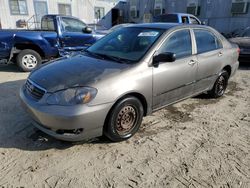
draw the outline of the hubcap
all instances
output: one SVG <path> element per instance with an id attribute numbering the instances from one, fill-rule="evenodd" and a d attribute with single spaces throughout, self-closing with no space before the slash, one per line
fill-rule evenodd
<path id="1" fill-rule="evenodd" d="M 136 113 L 135 109 L 131 106 L 126 106 L 122 108 L 118 114 L 117 120 L 116 123 L 116 130 L 120 135 L 124 135 L 131 131 L 134 128 L 136 120 Z"/>
<path id="2" fill-rule="evenodd" d="M 222 76 L 220 76 L 220 77 L 217 84 L 217 91 L 218 95 L 223 95 L 225 90 L 226 82 L 224 77 Z"/>
<path id="3" fill-rule="evenodd" d="M 23 56 L 22 61 L 22 63 L 25 67 L 30 69 L 36 67 L 37 63 L 37 61 L 36 57 L 30 54 L 26 54 L 28 55 Z"/>

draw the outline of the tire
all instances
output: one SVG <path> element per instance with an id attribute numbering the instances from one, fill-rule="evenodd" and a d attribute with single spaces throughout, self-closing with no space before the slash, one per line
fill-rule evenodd
<path id="1" fill-rule="evenodd" d="M 21 71 L 25 72 L 29 72 L 33 70 L 38 67 L 41 63 L 42 60 L 40 54 L 39 54 L 35 51 L 30 49 L 27 49 L 23 50 L 18 54 L 16 58 L 16 62 L 18 66 L 21 70 Z"/>
<path id="2" fill-rule="evenodd" d="M 213 98 L 217 98 L 221 97 L 225 93 L 228 83 L 229 75 L 227 71 L 223 70 L 222 71 L 219 76 L 215 82 L 213 87 L 212 90 L 208 91 L 208 95 Z"/>
<path id="3" fill-rule="evenodd" d="M 107 119 L 104 129 L 104 135 L 114 142 L 122 141 L 128 139 L 134 135 L 138 130 L 141 124 L 143 117 L 143 107 L 140 101 L 136 98 L 132 96 L 130 96 L 121 100 L 113 107 L 108 116 Z"/>

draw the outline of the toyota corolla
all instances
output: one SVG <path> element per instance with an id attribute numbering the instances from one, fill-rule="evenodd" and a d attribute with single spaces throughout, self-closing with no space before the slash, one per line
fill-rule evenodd
<path id="1" fill-rule="evenodd" d="M 52 63 L 44 65 L 30 74 L 26 82 L 20 91 L 21 102 L 34 121 L 34 125 L 48 134 L 62 140 L 73 141 L 83 140 L 104 135 L 113 141 L 121 141 L 129 138 L 137 132 L 144 116 L 162 108 L 190 97 L 205 93 L 215 98 L 220 97 L 224 94 L 230 77 L 234 75 L 239 65 L 238 60 L 239 53 L 238 46 L 230 43 L 217 31 L 207 26 L 170 24 L 164 23 L 153 23 L 149 24 L 138 24 L 118 29 L 101 39 L 82 53 L 69 58 L 64 58 Z"/>

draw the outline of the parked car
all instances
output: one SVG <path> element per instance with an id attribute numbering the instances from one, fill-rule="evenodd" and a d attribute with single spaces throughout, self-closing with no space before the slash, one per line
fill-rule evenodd
<path id="1" fill-rule="evenodd" d="M 78 19 L 70 16 L 52 15 L 47 15 L 42 18 L 41 23 L 41 30 L 0 30 L 0 61 L 6 63 L 10 63 L 12 59 L 15 61 L 22 71 L 30 71 L 34 69 L 39 65 L 45 60 L 49 60 L 61 56 L 63 56 L 72 51 L 79 51 L 84 49 L 91 45 L 104 35 L 103 34 L 93 33 L 89 27 L 85 23 Z"/>
<path id="2" fill-rule="evenodd" d="M 245 29 L 238 37 L 229 39 L 229 41 L 230 41 L 236 44 L 240 47 L 240 51 L 239 60 L 241 62 L 245 62 L 250 63 L 250 27 L 249 27 Z"/>
<path id="3" fill-rule="evenodd" d="M 191 24 L 202 24 L 202 23 L 198 18 L 191 14 L 179 13 L 172 13 L 168 14 L 164 14 L 157 16 L 156 15 L 153 19 L 153 22 L 161 22 L 174 23 Z"/>
<path id="4" fill-rule="evenodd" d="M 228 79 L 234 75 L 238 67 L 238 46 L 229 42 L 217 31 L 207 26 L 152 23 L 150 24 L 138 24 L 117 30 L 104 37 L 88 48 L 81 54 L 45 65 L 34 71 L 30 74 L 25 84 L 20 91 L 20 97 L 24 107 L 34 120 L 34 125 L 48 134 L 62 140 L 75 141 L 105 135 L 113 141 L 121 141 L 129 138 L 137 132 L 144 116 L 173 103 L 206 92 L 211 96 L 216 98 L 223 95 L 228 83 Z"/>

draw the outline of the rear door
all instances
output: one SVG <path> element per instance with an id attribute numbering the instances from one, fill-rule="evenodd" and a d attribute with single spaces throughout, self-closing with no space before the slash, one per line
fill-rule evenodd
<path id="1" fill-rule="evenodd" d="M 193 53 L 192 42 L 190 33 L 190 29 L 183 29 L 174 32 L 167 37 L 160 48 L 157 53 L 171 52 L 176 54 L 176 58 L 177 58 L 175 62 L 163 62 L 157 67 L 153 68 L 153 108 L 156 109 L 184 98 L 189 96 L 193 94 L 195 80 L 197 69 L 197 62 L 196 57 Z"/>
<path id="2" fill-rule="evenodd" d="M 61 41 L 62 45 L 65 50 L 81 50 L 91 45 L 94 41 L 93 36 L 92 34 L 84 33 L 83 30 L 87 25 L 81 21 L 77 19 L 69 17 L 61 17 L 61 26 L 62 30 Z"/>
<path id="3" fill-rule="evenodd" d="M 212 31 L 204 29 L 193 29 L 197 48 L 197 50 L 198 70 L 196 80 L 197 82 L 195 87 L 195 91 L 201 91 L 206 90 L 211 87 L 214 83 L 220 70 L 221 70 L 221 65 L 223 64 L 224 56 L 225 55 L 223 51 L 222 43 L 220 40 Z"/>

